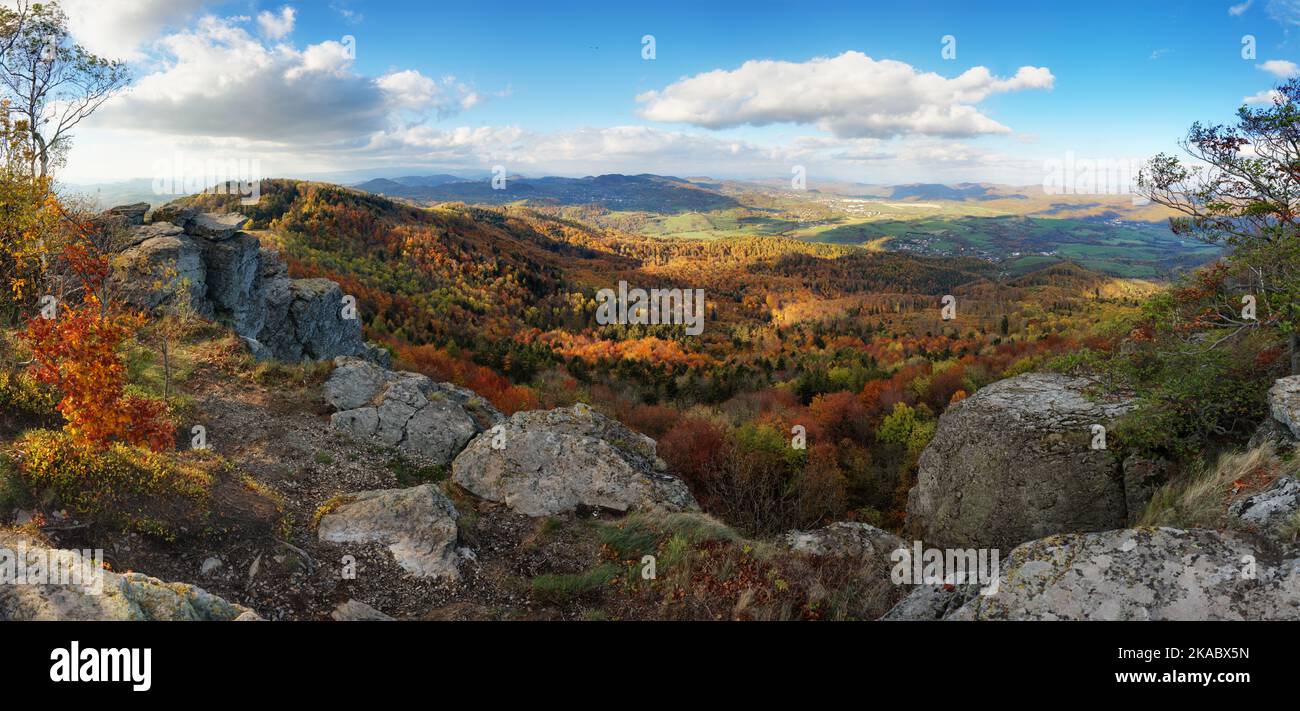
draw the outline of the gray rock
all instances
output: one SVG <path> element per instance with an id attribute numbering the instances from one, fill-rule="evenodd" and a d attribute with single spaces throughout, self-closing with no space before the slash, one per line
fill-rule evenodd
<path id="1" fill-rule="evenodd" d="M 331 613 L 331 618 L 337 621 L 392 621 L 394 618 L 358 600 L 350 599 L 338 605 Z"/>
<path id="2" fill-rule="evenodd" d="M 908 528 L 929 545 L 943 548 L 990 547 L 1006 548 L 1053 533 L 1118 528 L 1127 524 L 1129 504 L 1120 460 L 1112 450 L 1091 449 L 1092 424 L 1107 425 L 1132 408 L 1127 402 L 1099 402 L 1084 396 L 1087 380 L 1052 374 L 1027 374 L 996 382 L 949 408 L 940 419 L 935 436 L 919 458 L 918 482 L 908 496 Z"/>
<path id="3" fill-rule="evenodd" d="M 891 552 L 908 545 L 898 536 L 865 523 L 855 522 L 836 522 L 822 528 L 809 531 L 792 531 L 785 535 L 785 544 L 795 551 L 821 556 L 872 557 L 888 558 Z"/>
<path id="4" fill-rule="evenodd" d="M 222 567 L 223 563 L 221 559 L 215 556 L 212 556 L 205 559 L 202 564 L 200 570 L 200 574 L 203 576 L 207 576 L 213 573 Z"/>
<path id="5" fill-rule="evenodd" d="M 1300 374 L 1276 379 L 1268 394 L 1270 418 L 1265 421 L 1251 438 L 1250 446 L 1254 447 L 1264 442 L 1269 442 L 1277 446 L 1293 446 L 1300 437 Z"/>
<path id="6" fill-rule="evenodd" d="M 1300 513 L 1300 480 L 1292 476 L 1282 475 L 1267 488 L 1254 494 L 1234 500 L 1228 507 L 1228 515 L 1244 526 L 1264 532 L 1268 532 L 1293 519 Z"/>
<path id="7" fill-rule="evenodd" d="M 258 294 L 261 250 L 258 238 L 246 233 L 240 233 L 222 241 L 200 240 L 206 265 L 207 297 L 212 303 L 216 314 L 229 320 L 238 334 L 255 334 L 261 331 L 265 312 Z"/>
<path id="8" fill-rule="evenodd" d="M 125 232 L 117 246 L 117 252 L 156 237 L 168 237 L 183 234 L 183 230 L 179 227 L 167 222 L 161 222 L 138 226 Z"/>
<path id="9" fill-rule="evenodd" d="M 456 548 L 458 533 L 458 514 L 452 503 L 430 483 L 412 488 L 366 491 L 351 496 L 349 500 L 321 518 L 318 530 L 319 540 L 337 543 L 378 543 L 388 545 L 398 565 L 416 576 L 457 581 L 460 576 Z"/>
<path id="10" fill-rule="evenodd" d="M 571 408 L 516 413 L 500 425 L 500 431 L 489 430 L 477 436 L 453 463 L 453 481 L 480 498 L 503 503 L 515 511 L 531 516 L 543 516 L 576 510 L 580 507 L 604 508 L 619 511 L 655 509 L 674 511 L 699 509 L 683 481 L 655 470 L 656 445 L 653 439 L 639 434 L 581 404 Z"/>
<path id="11" fill-rule="evenodd" d="M 358 355 L 366 352 L 360 319 L 343 317 L 342 291 L 337 283 L 324 279 L 299 279 L 274 278 L 262 281 L 265 308 L 263 325 L 255 338 L 272 352 L 277 359 L 289 362 L 328 359 L 343 355 Z"/>
<path id="12" fill-rule="evenodd" d="M 196 314 L 206 318 L 217 318 L 230 324 L 259 361 L 273 359 L 294 363 L 346 355 L 365 356 L 383 364 L 391 361 L 388 351 L 363 342 L 361 319 L 343 317 L 343 294 L 337 283 L 324 279 L 289 279 L 285 262 L 275 250 L 262 247 L 256 236 L 239 231 L 249 221 L 241 215 L 220 213 L 196 214 L 193 209 L 172 204 L 151 211 L 149 223 L 122 230 L 112 276 L 131 305 L 150 311 L 168 302 L 174 289 L 161 287 L 164 275 L 174 272 L 191 282 L 187 297 Z M 105 215 L 114 220 L 126 220 L 120 215 Z"/>
<path id="13" fill-rule="evenodd" d="M 249 218 L 235 213 L 205 213 L 196 214 L 185 225 L 186 233 L 216 241 L 228 240 L 250 223 Z"/>
<path id="14" fill-rule="evenodd" d="M 335 358 L 336 367 L 324 387 L 325 400 L 338 411 L 331 416 L 331 427 L 358 437 L 375 437 L 384 443 L 443 466 L 448 465 L 473 437 L 491 424 L 503 419 L 501 414 L 475 394 L 447 383 L 435 383 L 428 377 L 415 373 L 390 371 L 355 357 Z M 475 409 L 485 421 L 482 425 L 475 416 Z"/>
<path id="15" fill-rule="evenodd" d="M 979 586 L 972 584 L 967 585 L 920 585 L 879 619 L 895 621 L 925 621 L 940 620 L 952 614 L 979 595 Z"/>
<path id="16" fill-rule="evenodd" d="M 324 385 L 324 398 L 329 405 L 339 411 L 355 409 L 361 406 L 374 403 L 390 381 L 390 372 L 370 362 L 357 358 L 339 357 L 334 359 L 335 368 Z"/>
<path id="17" fill-rule="evenodd" d="M 198 212 L 193 208 L 184 206 L 178 203 L 168 203 L 154 208 L 145 214 L 145 221 L 154 223 L 167 222 L 185 228 Z"/>
<path id="18" fill-rule="evenodd" d="M 113 207 L 105 211 L 105 214 L 122 218 L 128 225 L 143 225 L 146 212 L 150 209 L 150 204 L 146 202 L 132 204 Z"/>
<path id="19" fill-rule="evenodd" d="M 1209 530 L 1142 529 L 1059 535 L 1023 544 L 1001 561 L 998 590 L 994 595 L 976 596 L 946 619 L 964 620 L 1300 620 L 1300 560 L 1292 559 L 1270 564 L 1268 555 L 1248 537 Z"/>
<path id="20" fill-rule="evenodd" d="M 187 299 L 190 307 L 199 315 L 209 318 L 212 314 L 211 304 L 207 299 L 206 271 L 202 257 L 202 249 L 196 240 L 186 235 L 170 235 L 150 238 L 113 256 L 113 281 L 126 301 L 139 309 L 150 310 L 176 303 L 175 299 Z"/>
<path id="21" fill-rule="evenodd" d="M 100 569 L 102 585 L 97 593 L 93 586 L 44 584 L 0 584 L 0 621 L 7 620 L 253 620 L 260 619 L 253 611 L 243 606 L 230 603 L 195 586 L 183 583 L 169 583 L 138 573 L 119 574 Z M 48 548 L 29 536 L 13 531 L 0 530 L 0 558 L 7 556 L 12 560 L 26 556 L 30 571 L 37 560 L 54 561 L 65 571 L 79 565 L 87 576 L 92 572 L 90 563 L 74 551 Z M 82 577 L 82 581 L 91 581 L 89 577 Z"/>

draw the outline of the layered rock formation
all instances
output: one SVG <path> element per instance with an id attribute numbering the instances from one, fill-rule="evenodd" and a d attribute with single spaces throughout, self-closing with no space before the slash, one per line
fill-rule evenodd
<path id="1" fill-rule="evenodd" d="M 138 205 L 113 208 L 104 217 L 117 221 L 120 231 L 119 250 L 113 259 L 114 281 L 130 304 L 149 311 L 164 305 L 185 305 L 197 315 L 226 322 L 242 337 L 257 358 L 296 362 L 352 355 L 384 360 L 386 354 L 363 341 L 360 319 L 346 315 L 341 287 L 327 279 L 290 279 L 279 252 L 262 246 L 257 237 L 242 231 L 249 221 L 237 214 L 200 213 L 171 203 L 144 214 Z"/>

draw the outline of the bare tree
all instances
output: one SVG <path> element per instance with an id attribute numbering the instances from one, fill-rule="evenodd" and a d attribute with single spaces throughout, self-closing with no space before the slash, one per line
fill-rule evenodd
<path id="1" fill-rule="evenodd" d="M 23 1 L 18 10 L 0 16 L 0 24 L 8 34 L 11 23 L 14 29 L 0 43 L 0 85 L 13 101 L 10 109 L 25 124 L 31 140 L 32 172 L 40 177 L 49 177 L 51 169 L 64 155 L 70 143 L 73 129 L 128 83 L 130 74 L 122 63 L 98 57 L 73 42 L 67 26 L 67 18 L 57 3 L 34 4 L 29 6 Z"/>

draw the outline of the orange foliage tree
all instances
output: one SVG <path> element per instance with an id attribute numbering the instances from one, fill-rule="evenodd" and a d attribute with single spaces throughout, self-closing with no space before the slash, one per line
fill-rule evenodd
<path id="1" fill-rule="evenodd" d="M 77 287 L 72 295 L 80 297 L 74 305 L 56 303 L 55 310 L 30 318 L 22 337 L 33 353 L 32 372 L 37 379 L 55 387 L 62 396 L 57 407 L 66 420 L 66 429 L 76 440 L 101 447 L 118 440 L 160 451 L 174 447 L 175 431 L 167 416 L 165 403 L 125 393 L 126 371 L 118 349 L 141 323 L 141 316 L 116 309 L 107 293 L 109 270 L 108 258 L 84 232 L 66 245 L 60 256 L 59 265 Z"/>

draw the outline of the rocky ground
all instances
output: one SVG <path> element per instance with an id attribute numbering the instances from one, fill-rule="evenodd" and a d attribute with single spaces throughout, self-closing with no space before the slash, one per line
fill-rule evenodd
<path id="1" fill-rule="evenodd" d="M 184 433 L 194 427 L 219 464 L 208 503 L 213 522 L 185 521 L 188 510 L 171 511 L 178 535 L 158 537 L 73 518 L 49 506 L 16 512 L 0 543 L 21 541 L 62 549 L 102 548 L 111 571 L 108 596 L 91 600 L 55 586 L 0 587 L 0 618 L 221 619 L 877 619 L 1300 619 L 1300 488 L 1293 463 L 1300 417 L 1300 377 L 1280 379 L 1270 394 L 1270 410 L 1249 448 L 1206 482 L 1173 482 L 1169 465 L 1098 446 L 1098 432 L 1132 407 L 1083 379 L 1032 373 L 996 382 L 947 410 L 920 461 L 919 480 L 908 501 L 910 541 L 865 524 L 843 522 L 766 541 L 750 540 L 701 512 L 687 485 L 667 471 L 653 440 L 584 405 L 505 416 L 472 391 L 389 368 L 386 357 L 335 315 L 337 285 L 309 285 L 316 296 L 300 303 L 274 252 L 258 245 L 235 217 L 127 211 L 129 269 L 189 271 L 205 289 L 167 298 L 190 298 L 197 313 L 223 318 L 231 327 L 204 326 L 185 345 L 185 357 L 196 366 L 175 384 Z M 927 546 L 998 552 L 992 596 L 961 580 L 899 580 L 896 551 Z M 25 426 L 48 424 L 0 420 L 0 436 L 9 439 Z M 296 361 L 318 351 L 338 358 Z M 294 356 L 280 364 L 267 349 Z M 250 293 L 257 308 L 240 310 Z"/>

